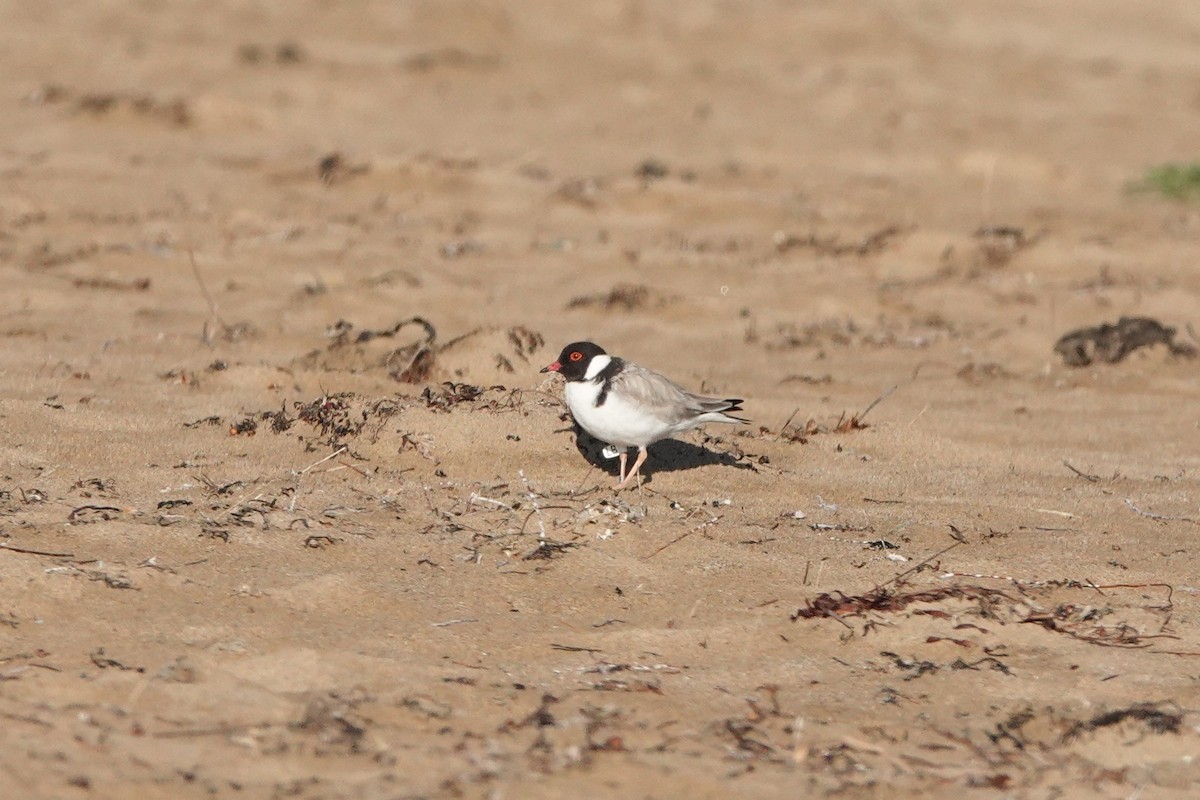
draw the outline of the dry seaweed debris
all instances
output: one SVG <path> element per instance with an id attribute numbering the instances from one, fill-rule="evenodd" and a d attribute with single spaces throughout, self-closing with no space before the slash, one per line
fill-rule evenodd
<path id="1" fill-rule="evenodd" d="M 847 415 L 844 410 L 832 428 L 824 427 L 811 418 L 801 427 L 793 427 L 792 423 L 800 409 L 796 408 L 781 427 L 778 434 L 774 434 L 765 426 L 759 426 L 759 436 L 776 436 L 785 441 L 807 444 L 809 438 L 817 434 L 832 432 L 843 434 L 866 429 L 871 426 L 862 420 L 881 402 L 897 390 L 897 384 L 882 393 L 860 413 Z"/>
<path id="2" fill-rule="evenodd" d="M 1175 341 L 1176 329 L 1151 318 L 1143 317 L 1121 317 L 1116 324 L 1104 323 L 1100 325 L 1080 328 L 1064 334 L 1055 344 L 1054 349 L 1068 366 L 1079 367 L 1090 365 L 1094 362 L 1117 363 L 1137 349 L 1163 343 L 1171 355 L 1194 359 L 1198 353 L 1196 347 Z"/>
<path id="3" fill-rule="evenodd" d="M 436 355 L 441 356 L 455 350 L 461 351 L 470 346 L 484 349 L 498 371 L 512 374 L 518 372 L 510 356 L 530 365 L 530 356 L 546 345 L 543 336 L 539 333 L 523 326 L 516 326 L 502 331 L 485 328 L 477 328 L 455 338 L 437 348 Z M 507 352 L 497 352 L 494 348 L 508 346 Z"/>
<path id="4" fill-rule="evenodd" d="M 308 403 L 294 402 L 298 420 L 316 428 L 325 443 L 332 447 L 341 446 L 346 439 L 358 436 L 369 425 L 374 425 L 374 430 L 378 431 L 385 421 L 400 411 L 399 402 L 386 398 L 363 404 L 357 402 L 360 398 L 352 393 L 339 393 L 322 397 Z M 272 432 L 280 433 L 290 428 L 292 421 L 281 407 L 280 412 L 264 412 L 262 418 L 271 420 Z"/>
<path id="5" fill-rule="evenodd" d="M 1152 646 L 1156 639 L 1180 639 L 1176 635 L 1165 632 L 1170 621 L 1172 609 L 1170 586 L 1157 584 L 1119 584 L 1103 585 L 1074 581 L 1025 582 L 1013 580 L 1022 597 L 1017 599 L 998 589 L 973 584 L 961 584 L 914 591 L 891 591 L 885 586 L 877 586 L 864 594 L 849 596 L 841 592 L 824 593 L 809 601 L 791 616 L 791 620 L 831 617 L 846 626 L 845 617 L 865 616 L 869 613 L 897 613 L 916 603 L 936 603 L 947 600 L 974 600 L 977 604 L 980 615 L 1001 623 L 1035 624 L 1048 630 L 1092 645 L 1143 650 Z M 1060 602 L 1050 607 L 1042 607 L 1035 599 L 1035 595 L 1058 589 L 1085 590 L 1105 595 L 1106 590 L 1130 588 L 1141 589 L 1160 586 L 1169 590 L 1165 604 L 1124 606 L 1123 611 L 1148 612 L 1159 619 L 1158 633 L 1147 633 L 1125 620 L 1110 621 L 1118 605 L 1095 606 L 1071 602 Z M 950 617 L 950 612 L 936 608 L 917 609 L 913 613 L 942 618 Z M 1196 655 L 1190 652 L 1161 650 L 1154 651 L 1181 655 Z"/>
<path id="6" fill-rule="evenodd" d="M 357 753 L 363 751 L 368 723 L 358 715 L 357 708 L 373 699 L 360 689 L 346 693 L 331 692 L 313 697 L 308 702 L 300 719 L 288 726 L 293 731 L 310 735 L 314 738 L 314 752 L 319 755 Z"/>
<path id="7" fill-rule="evenodd" d="M 463 403 L 473 403 L 489 391 L 505 391 L 506 387 L 502 385 L 495 385 L 488 387 L 482 387 L 466 383 L 458 383 L 447 381 L 437 387 L 427 386 L 423 391 L 420 398 L 429 409 L 437 411 L 449 411 L 456 406 Z"/>
<path id="8" fill-rule="evenodd" d="M 802 444 L 807 444 L 810 438 L 818 434 L 827 433 L 836 433 L 843 434 L 868 428 L 869 424 L 862 421 L 861 415 L 853 414 L 848 416 L 843 412 L 832 428 L 823 425 L 811 418 L 807 420 L 803 426 L 792 426 L 792 417 L 787 421 L 777 434 L 773 434 L 766 426 L 759 426 L 759 435 L 769 437 L 774 436 L 786 442 L 796 442 Z"/>
<path id="9" fill-rule="evenodd" d="M 343 445 L 346 439 L 357 437 L 365 430 L 377 436 L 384 423 L 402 409 L 403 398 L 386 398 L 371 400 L 347 391 L 323 396 L 307 402 L 295 401 L 291 403 L 292 417 L 287 403 L 282 403 L 278 411 L 264 411 L 252 413 L 230 424 L 229 435 L 252 436 L 256 434 L 261 423 L 266 425 L 273 434 L 281 434 L 290 431 L 297 422 L 302 422 L 317 430 L 321 442 L 335 448 Z M 184 424 L 189 428 L 221 424 L 222 418 L 217 415 Z M 308 449 L 314 449 L 311 442 Z"/>
<path id="10" fill-rule="evenodd" d="M 595 294 L 576 296 L 568 302 L 566 309 L 593 308 L 608 311 L 616 310 L 625 311 L 635 311 L 653 307 L 663 307 L 674 300 L 653 291 L 645 285 L 633 284 L 618 284 L 609 291 Z"/>
<path id="11" fill-rule="evenodd" d="M 1050 610 L 1031 610 L 1018 621 L 1038 625 L 1048 630 L 1090 643 L 1106 646 L 1128 648 L 1145 648 L 1151 645 L 1149 639 L 1162 637 L 1178 638 L 1170 635 L 1147 636 L 1123 621 L 1107 625 L 1098 624 L 1107 611 L 1090 606 L 1071 603 L 1062 603 Z"/>
<path id="12" fill-rule="evenodd" d="M 372 442 L 376 441 L 386 421 L 412 405 L 421 405 L 433 411 L 449 412 L 462 405 L 469 405 L 474 409 L 501 412 L 521 409 L 523 392 L 500 385 L 484 386 L 446 381 L 437 386 L 427 386 L 419 396 L 406 395 L 373 399 L 350 392 L 331 393 L 306 402 L 283 403 L 277 411 L 255 412 L 230 425 L 230 435 L 254 435 L 262 425 L 276 435 L 291 431 L 298 421 L 316 430 L 319 442 L 335 448 L 343 445 L 348 440 L 367 434 Z M 186 428 L 221 424 L 222 418 L 215 416 L 184 424 Z"/>
<path id="13" fill-rule="evenodd" d="M 361 349 L 364 345 L 377 339 L 394 339 L 401 331 L 410 326 L 422 328 L 423 336 L 416 341 L 387 351 L 381 360 L 390 376 L 399 382 L 418 383 L 428 379 L 432 371 L 434 362 L 434 350 L 437 337 L 436 328 L 424 318 L 416 316 L 398 322 L 389 328 L 376 330 L 364 329 L 355 332 L 354 324 L 341 319 L 330 328 L 328 334 L 332 340 L 326 350 L 333 351 L 351 347 Z"/>
<path id="14" fill-rule="evenodd" d="M 370 168 L 364 164 L 351 164 L 342 154 L 335 152 L 327 155 L 320 159 L 317 166 L 317 174 L 322 183 L 327 186 L 346 179 L 352 176 L 366 173 Z"/>
<path id="15" fill-rule="evenodd" d="M 1083 733 L 1120 724 L 1129 720 L 1141 722 L 1155 734 L 1179 733 L 1183 720 L 1183 714 L 1177 709 L 1165 710 L 1154 703 L 1139 703 L 1126 707 L 1100 713 L 1087 721 L 1077 723 L 1063 735 L 1064 742 L 1077 738 Z"/>
<path id="16" fill-rule="evenodd" d="M 903 229 L 896 225 L 889 225 L 863 236 L 856 241 L 845 242 L 837 235 L 819 236 L 813 233 L 803 236 L 799 236 L 778 231 L 774 234 L 773 241 L 776 251 L 782 254 L 794 249 L 809 249 L 820 255 L 837 257 L 849 255 L 864 257 L 884 250 L 895 238 L 911 231 L 912 229 Z"/>
<path id="17" fill-rule="evenodd" d="M 306 404 L 296 403 L 297 419 L 317 429 L 322 437 L 332 446 L 346 438 L 356 436 L 365 424 L 367 417 L 365 412 L 360 415 L 353 414 L 351 402 L 355 395 L 349 393 L 340 393 L 319 398 Z M 272 429 L 276 429 L 277 414 L 271 413 Z"/>
<path id="18" fill-rule="evenodd" d="M 791 616 L 791 620 L 862 615 L 872 611 L 881 612 L 900 612 L 913 603 L 931 603 L 949 599 L 976 600 L 983 604 L 1001 600 L 1013 602 L 1012 598 L 1000 590 L 980 586 L 955 585 L 919 591 L 905 592 L 893 592 L 880 585 L 863 594 L 848 596 L 839 591 L 824 593 L 809 601 Z"/>
<path id="19" fill-rule="evenodd" d="M 544 346 L 544 338 L 537 332 L 519 325 L 503 330 L 477 328 L 440 345 L 436 327 L 423 317 L 414 316 L 382 329 L 358 329 L 347 320 L 340 320 L 329 328 L 326 334 L 331 340 L 326 349 L 311 352 L 300 360 L 304 366 L 336 371 L 349 370 L 368 370 L 383 367 L 394 380 L 403 383 L 422 383 L 431 379 L 435 371 L 462 376 L 463 370 L 456 371 L 446 357 L 451 350 L 470 344 L 485 357 L 490 357 L 496 369 L 503 372 L 516 373 L 513 360 L 529 362 L 529 356 Z M 416 328 L 419 335 L 407 342 L 403 341 L 401 334 Z"/>
<path id="20" fill-rule="evenodd" d="M 100 117 L 109 113 L 125 110 L 141 117 L 159 120 L 175 127 L 189 127 L 193 122 L 193 114 L 188 101 L 182 98 L 167 99 L 146 94 L 77 91 L 55 84 L 47 84 L 29 95 L 26 100 L 29 104 L 46 106 L 66 103 L 68 108 L 75 113 Z"/>
<path id="21" fill-rule="evenodd" d="M 981 227 L 974 232 L 974 238 L 978 240 L 977 258 L 980 266 L 989 268 L 1005 266 L 1018 253 L 1035 245 L 1042 237 L 1041 232 L 1029 235 L 1020 227 L 1001 225 Z"/>

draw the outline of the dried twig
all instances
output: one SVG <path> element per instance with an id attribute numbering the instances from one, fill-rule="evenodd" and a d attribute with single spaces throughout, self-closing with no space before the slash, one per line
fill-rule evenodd
<path id="1" fill-rule="evenodd" d="M 193 250 L 189 249 L 188 253 L 191 266 L 201 293 L 209 309 L 209 316 L 204 325 L 202 333 L 202 339 L 206 345 L 211 346 L 213 342 L 212 330 L 219 329 L 226 333 L 233 329 L 222 320 L 218 313 L 218 305 L 208 290 L 197 264 Z"/>
<path id="2" fill-rule="evenodd" d="M 867 408 L 857 416 L 857 419 L 860 423 L 872 409 L 898 389 L 899 385 L 897 384 L 886 390 L 866 407 Z"/>
<path id="3" fill-rule="evenodd" d="M 537 517 L 541 522 L 541 511 L 549 509 L 566 509 L 575 510 L 574 506 L 568 505 L 557 504 L 553 505 L 539 505 L 529 512 L 524 519 L 517 533 L 523 535 L 530 519 Z"/>
<path id="4" fill-rule="evenodd" d="M 468 505 L 483 504 L 490 504 L 510 511 L 514 510 L 511 505 L 502 501 L 486 497 L 474 492 L 472 492 L 468 499 Z"/>
<path id="5" fill-rule="evenodd" d="M 954 543 L 933 554 L 910 568 L 898 574 L 889 580 L 880 585 L 875 589 L 880 590 L 892 583 L 896 583 L 908 575 L 921 569 L 937 558 L 962 544 L 962 540 L 956 540 Z"/>
<path id="6" fill-rule="evenodd" d="M 208 728 L 171 730 L 157 732 L 151 735 L 157 738 L 181 738 L 211 736 L 226 736 L 258 728 L 272 728 L 272 723 L 263 722 L 261 723 L 229 724 L 223 724 Z"/>
<path id="7" fill-rule="evenodd" d="M 74 553 L 51 552 L 19 547 L 6 543 L 0 542 L 0 549 L 12 551 L 13 552 L 41 556 L 63 558 L 74 558 Z"/>
<path id="8" fill-rule="evenodd" d="M 348 450 L 348 446 L 343 445 L 343 446 L 326 456 L 309 465 L 301 470 L 294 472 L 295 475 L 301 475 L 305 474 L 317 466 L 340 455 Z"/>
<path id="9" fill-rule="evenodd" d="M 1083 472 L 1075 467 L 1067 461 L 1063 460 L 1063 465 L 1076 475 L 1090 482 L 1094 483 L 1101 480 L 1098 475 Z"/>
<path id="10" fill-rule="evenodd" d="M 656 556 L 664 550 L 696 532 L 697 528 L 686 532 L 680 535 L 658 548 L 646 557 L 648 559 Z"/>
<path id="11" fill-rule="evenodd" d="M 541 511 L 541 507 L 536 494 L 533 490 L 523 470 L 519 470 L 518 474 L 525 486 L 528 499 L 529 499 L 534 510 L 533 512 L 537 519 L 539 530 L 539 538 L 543 540 L 547 539 L 547 533 L 546 526 Z"/>
<path id="12" fill-rule="evenodd" d="M 553 649 L 566 652 L 585 652 L 593 654 L 603 653 L 601 649 L 582 646 L 568 645 L 556 643 L 551 643 L 550 646 Z"/>
<path id="13" fill-rule="evenodd" d="M 1200 524 L 1196 519 L 1182 516 L 1173 516 L 1160 514 L 1153 512 L 1144 510 L 1136 506 L 1131 499 L 1126 498 L 1125 503 L 1132 511 L 1141 516 L 1160 521 L 1181 521 L 1188 522 L 1192 524 Z"/>

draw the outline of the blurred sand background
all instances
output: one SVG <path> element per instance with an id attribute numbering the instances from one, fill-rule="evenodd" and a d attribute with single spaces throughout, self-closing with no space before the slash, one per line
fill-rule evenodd
<path id="1" fill-rule="evenodd" d="M 1146 347 L 1120 363 L 1067 368 L 1052 350 L 1061 333 L 1128 315 L 1156 317 L 1195 345 L 1200 208 L 1126 190 L 1150 165 L 1196 159 L 1200 122 L 1200 5 L 1184 0 L 825 2 L 211 2 L 98 1 L 0 5 L 0 475 L 0 796 L 16 798 L 257 798 L 1200 797 L 1200 547 L 1198 362 Z M 697 390 L 746 398 L 747 429 L 714 427 L 653 448 L 644 489 L 620 494 L 577 446 L 555 382 L 536 372 L 567 342 L 586 337 Z"/>

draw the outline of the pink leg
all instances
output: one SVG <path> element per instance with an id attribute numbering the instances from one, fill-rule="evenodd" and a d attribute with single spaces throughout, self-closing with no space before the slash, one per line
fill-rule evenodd
<path id="1" fill-rule="evenodd" d="M 623 479 L 616 488 L 621 489 L 628 485 L 633 478 L 639 474 L 640 467 L 647 458 L 648 452 L 645 447 L 640 447 L 638 455 L 630 471 Z"/>
<path id="2" fill-rule="evenodd" d="M 625 469 L 627 458 L 627 451 L 623 448 L 619 455 L 619 481 L 623 482 L 625 477 Z M 618 487 L 621 486 L 619 482 Z"/>

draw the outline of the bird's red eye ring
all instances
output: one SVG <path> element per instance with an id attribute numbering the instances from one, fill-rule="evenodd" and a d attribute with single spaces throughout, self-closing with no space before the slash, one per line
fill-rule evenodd
<path id="1" fill-rule="evenodd" d="M 575 351 L 570 354 L 569 359 L 572 361 L 578 361 L 583 359 L 583 355 L 580 351 Z"/>

